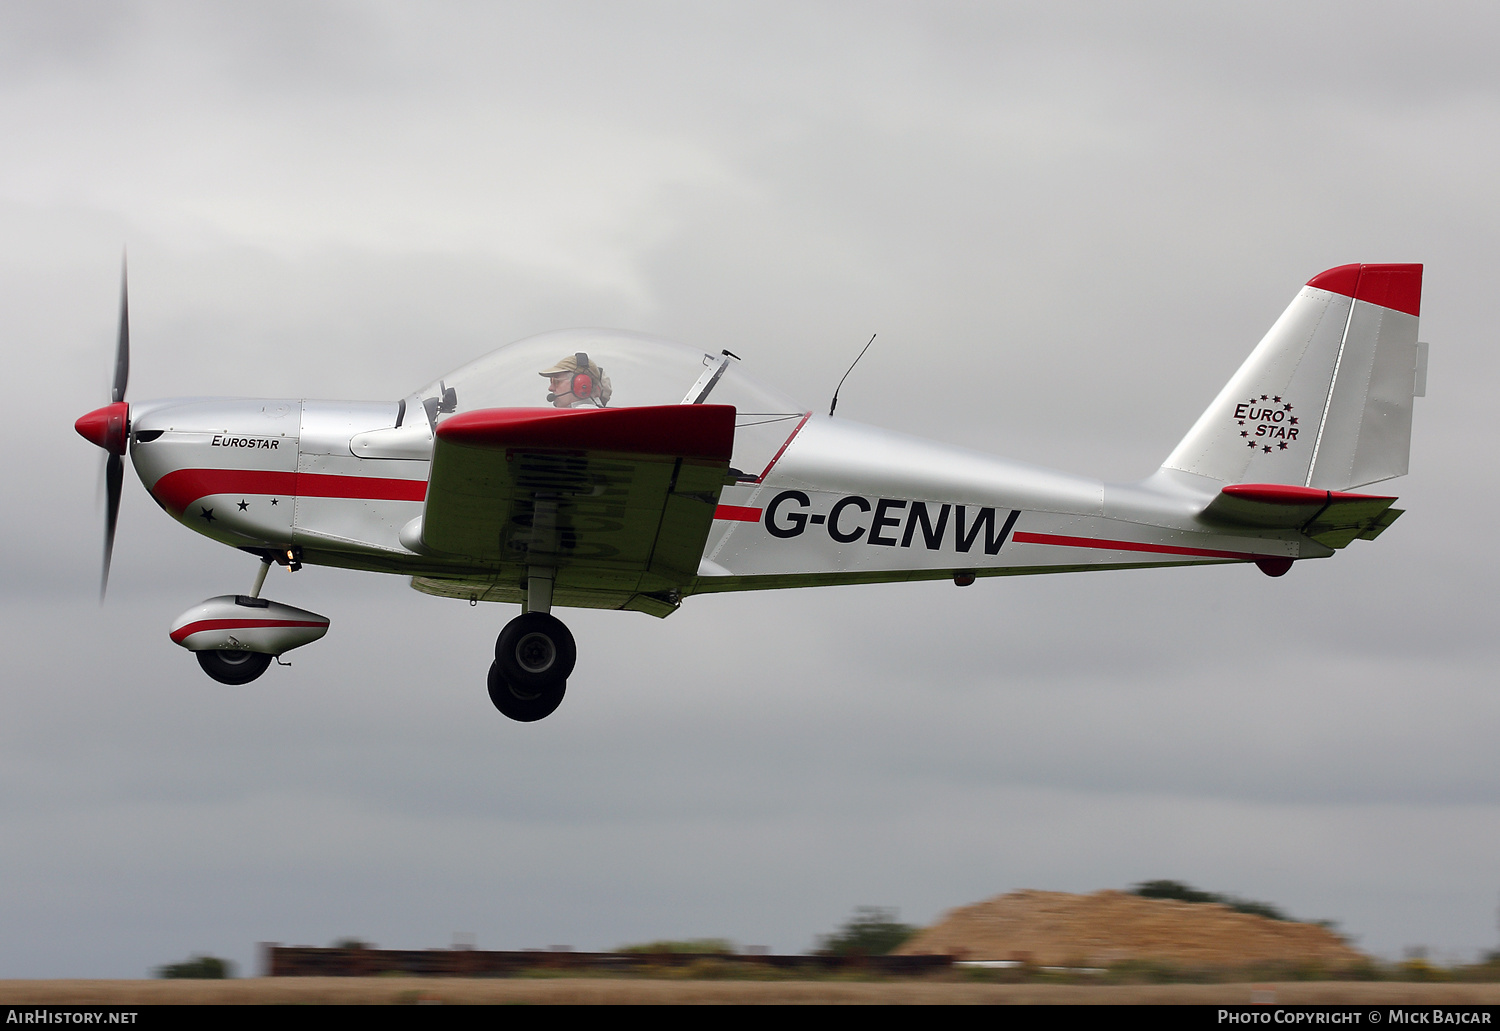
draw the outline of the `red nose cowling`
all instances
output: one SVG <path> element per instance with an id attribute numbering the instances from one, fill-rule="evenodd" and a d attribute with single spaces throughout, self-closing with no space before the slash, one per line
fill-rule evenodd
<path id="1" fill-rule="evenodd" d="M 98 446 L 116 455 L 124 455 L 126 451 L 129 405 L 125 402 L 116 402 L 93 411 L 79 418 L 75 423 L 75 428 L 81 436 Z"/>

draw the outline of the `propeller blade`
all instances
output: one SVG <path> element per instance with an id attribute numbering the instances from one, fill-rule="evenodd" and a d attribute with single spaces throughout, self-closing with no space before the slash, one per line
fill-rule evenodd
<path id="1" fill-rule="evenodd" d="M 129 372 L 129 332 L 127 271 L 122 258 L 122 284 L 120 318 L 114 376 L 111 401 L 116 403 L 124 400 Z"/>
<path id="2" fill-rule="evenodd" d="M 101 604 L 106 594 L 122 492 L 123 476 L 123 458 L 116 454 L 108 454 L 106 466 L 106 480 L 107 502 L 100 596 Z"/>

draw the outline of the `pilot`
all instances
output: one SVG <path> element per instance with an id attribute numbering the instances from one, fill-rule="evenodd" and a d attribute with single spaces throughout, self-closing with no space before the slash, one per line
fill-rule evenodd
<path id="1" fill-rule="evenodd" d="M 555 408 L 605 407 L 610 399 L 612 387 L 602 368 L 588 358 L 586 353 L 578 352 L 573 355 L 563 358 L 550 368 L 541 371 L 540 375 L 550 378 L 550 387 L 547 399 Z"/>

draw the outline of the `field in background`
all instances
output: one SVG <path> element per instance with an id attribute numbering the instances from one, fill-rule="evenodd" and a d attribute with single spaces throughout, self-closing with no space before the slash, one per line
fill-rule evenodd
<path id="1" fill-rule="evenodd" d="M 370 978 L 258 978 L 217 981 L 115 980 L 0 980 L 0 1005 L 325 1004 L 486 1004 L 497 1003 L 576 1004 L 1178 1004 L 1217 1005 L 1276 1004 L 1431 1005 L 1500 1005 L 1500 984 L 1361 982 L 1312 982 L 1125 985 L 988 984 L 925 980 L 869 982 L 805 981 L 705 981 L 616 978 L 522 978 L 500 979 L 378 977 Z"/>

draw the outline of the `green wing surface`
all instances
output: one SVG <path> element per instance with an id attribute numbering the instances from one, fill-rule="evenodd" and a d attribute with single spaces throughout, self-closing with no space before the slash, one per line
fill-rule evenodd
<path id="1" fill-rule="evenodd" d="M 1312 539 L 1330 548 L 1341 549 L 1357 539 L 1373 540 L 1401 515 L 1403 510 L 1392 508 L 1396 497 L 1366 495 L 1279 484 L 1239 484 L 1225 487 L 1202 514 L 1207 521 L 1251 527 L 1297 529 Z"/>
<path id="2" fill-rule="evenodd" d="M 421 535 L 422 545 L 436 556 L 462 558 L 467 571 L 458 577 L 416 577 L 412 585 L 429 593 L 488 600 L 522 601 L 530 567 L 554 569 L 553 601 L 556 605 L 637 609 L 663 616 L 676 609 L 681 591 L 694 579 L 728 470 L 733 445 L 735 408 L 721 405 L 677 405 L 614 409 L 492 409 L 454 415 L 438 425 Z"/>

